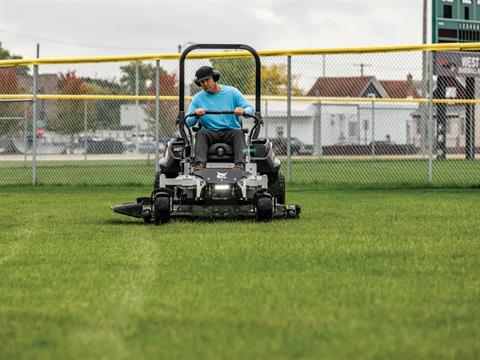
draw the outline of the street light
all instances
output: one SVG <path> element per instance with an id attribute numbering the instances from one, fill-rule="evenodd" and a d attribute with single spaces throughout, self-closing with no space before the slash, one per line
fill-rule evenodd
<path id="1" fill-rule="evenodd" d="M 182 53 L 182 50 L 187 47 L 187 46 L 196 44 L 196 42 L 189 41 L 187 42 L 182 44 L 178 44 L 178 53 Z"/>

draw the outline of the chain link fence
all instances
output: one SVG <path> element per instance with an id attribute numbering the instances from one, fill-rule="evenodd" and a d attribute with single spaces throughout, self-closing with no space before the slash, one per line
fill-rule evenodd
<path id="1" fill-rule="evenodd" d="M 476 158 L 480 136 L 477 80 L 480 54 L 470 51 L 475 46 L 470 43 L 465 51 L 459 52 L 457 47 L 439 46 L 408 48 L 325 50 L 270 52 L 260 52 L 262 63 L 262 92 L 261 111 L 264 121 L 260 136 L 270 138 L 289 182 L 342 186 L 387 186 L 433 184 L 452 186 L 474 186 L 480 184 L 480 166 Z M 137 58 L 39 60 L 0 61 L 0 184 L 150 184 L 168 139 L 179 135 L 176 119 L 178 112 L 178 56 L 171 54 Z M 194 73 L 201 65 L 211 65 L 222 74 L 219 83 L 235 86 L 254 104 L 254 63 L 251 57 L 224 52 L 203 54 L 187 58 L 185 71 L 187 102 L 199 89 L 193 82 Z"/>

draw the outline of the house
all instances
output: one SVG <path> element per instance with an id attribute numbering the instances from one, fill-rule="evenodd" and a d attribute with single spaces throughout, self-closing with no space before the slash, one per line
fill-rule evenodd
<path id="1" fill-rule="evenodd" d="M 395 104 L 353 101 L 349 102 L 339 102 L 331 101 L 313 102 L 297 101 L 293 100 L 291 110 L 291 135 L 305 143 L 314 145 L 314 154 L 321 155 L 325 146 L 366 145 L 376 142 L 383 142 L 399 144 L 411 144 L 412 139 L 411 129 L 412 115 L 418 108 L 418 103 L 399 103 Z M 372 76 L 350 77 L 319 77 L 306 95 L 311 97 L 334 98 L 421 98 L 414 85 L 412 76 L 408 75 L 406 80 L 378 80 Z M 262 115 L 265 121 L 265 126 L 261 135 L 266 136 L 286 136 L 287 131 L 287 105 L 285 101 L 276 101 L 266 101 L 262 108 Z"/>

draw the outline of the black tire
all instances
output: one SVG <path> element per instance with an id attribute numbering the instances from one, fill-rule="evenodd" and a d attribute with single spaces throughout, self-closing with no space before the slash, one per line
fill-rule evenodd
<path id="1" fill-rule="evenodd" d="M 258 222 L 267 222 L 272 220 L 273 218 L 273 211 L 272 200 L 268 197 L 262 197 L 257 200 L 257 201 L 255 209 L 255 220 Z"/>
<path id="2" fill-rule="evenodd" d="M 285 204 L 286 202 L 285 179 L 285 177 L 283 173 L 279 170 L 278 174 L 270 176 L 269 178 L 268 187 L 273 196 L 276 197 L 278 205 L 279 204 Z"/>
<path id="3" fill-rule="evenodd" d="M 170 198 L 166 196 L 159 196 L 155 199 L 154 210 L 154 219 L 155 225 L 164 224 L 169 222 L 171 218 L 170 207 Z"/>

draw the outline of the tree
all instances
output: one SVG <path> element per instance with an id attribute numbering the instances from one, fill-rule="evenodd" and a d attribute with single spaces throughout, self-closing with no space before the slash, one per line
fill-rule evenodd
<path id="1" fill-rule="evenodd" d="M 144 63 L 140 61 L 133 61 L 127 65 L 119 67 L 123 73 L 123 74 L 120 80 L 121 85 L 127 88 L 128 92 L 133 95 L 136 93 L 136 82 L 137 66 L 138 68 L 138 95 L 146 95 L 150 84 L 154 82 L 155 76 L 155 70 L 154 66 L 148 63 Z"/>
<path id="2" fill-rule="evenodd" d="M 15 59 L 22 59 L 22 56 L 18 55 L 10 54 L 10 52 L 6 49 L 2 47 L 2 43 L 0 41 L 0 60 Z M 15 67 L 16 74 L 28 74 L 29 72 L 29 68 L 25 66 L 19 66 Z"/>
<path id="3" fill-rule="evenodd" d="M 20 102 L 0 102 L 0 135 L 4 135 L 11 132 L 19 123 L 18 118 L 22 116 L 22 107 Z M 20 94 L 20 89 L 17 74 L 14 68 L 10 67 L 5 68 L 0 68 L 0 94 Z"/>
<path id="4" fill-rule="evenodd" d="M 177 108 L 178 100 L 160 100 L 160 112 L 159 116 L 161 136 L 162 135 L 170 136 L 176 133 L 177 128 L 176 123 L 178 113 Z M 176 75 L 167 73 L 167 72 L 161 68 L 159 82 L 160 94 L 163 96 L 178 96 L 178 85 Z M 156 106 L 155 101 L 148 101 L 146 108 L 150 130 L 153 134 L 155 129 L 155 122 Z M 150 87 L 148 91 L 149 95 L 156 95 L 156 86 L 155 81 Z"/>
<path id="5" fill-rule="evenodd" d="M 221 78 L 220 82 L 237 87 L 243 94 L 249 94 L 253 95 L 255 92 L 255 67 L 254 60 L 250 58 L 214 58 L 210 60 L 214 68 L 221 73 Z M 286 65 L 282 64 L 273 64 L 269 65 L 261 65 L 261 95 L 286 95 L 288 82 Z M 295 83 L 298 78 L 298 75 L 292 75 L 292 95 L 301 95 L 302 91 Z"/>
<path id="6" fill-rule="evenodd" d="M 261 90 L 263 95 L 287 95 L 287 83 L 288 85 L 287 69 L 285 64 L 274 64 L 270 65 L 262 65 L 261 78 Z M 301 95 L 304 93 L 302 91 L 295 83 L 299 76 L 292 74 L 292 78 L 291 80 L 292 84 L 291 87 L 292 95 Z"/>
<path id="7" fill-rule="evenodd" d="M 214 69 L 222 74 L 220 82 L 237 88 L 244 94 L 254 94 L 255 85 L 255 66 L 253 58 L 212 58 L 210 60 Z"/>
<path id="8" fill-rule="evenodd" d="M 114 128 L 120 126 L 121 106 L 124 101 L 118 100 L 99 100 L 95 101 L 96 107 L 95 128 Z M 87 77 L 86 80 L 89 94 L 102 95 L 122 95 L 122 86 L 116 82 L 103 79 L 96 79 Z"/>
<path id="9" fill-rule="evenodd" d="M 62 134 L 70 135 L 70 152 L 73 148 L 73 144 L 75 135 L 84 131 L 85 126 L 84 122 L 85 110 L 85 100 L 57 100 L 56 107 L 55 116 L 49 124 L 50 129 Z M 89 93 L 89 85 L 83 78 L 76 76 L 74 71 L 70 71 L 65 74 L 60 75 L 58 86 L 60 94 L 73 95 L 80 95 Z M 95 103 L 89 100 L 87 110 L 88 114 L 87 119 L 87 129 L 92 129 L 95 117 Z"/>

